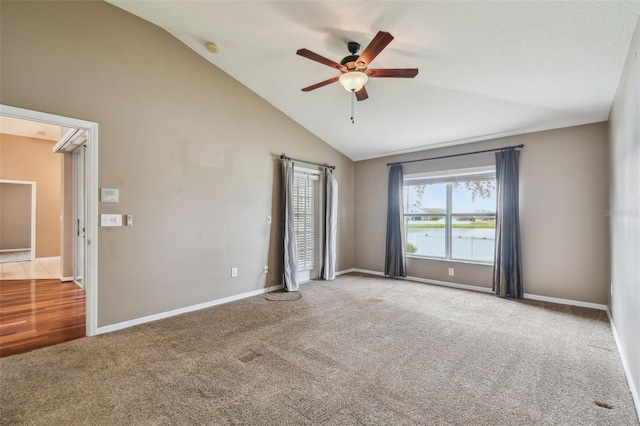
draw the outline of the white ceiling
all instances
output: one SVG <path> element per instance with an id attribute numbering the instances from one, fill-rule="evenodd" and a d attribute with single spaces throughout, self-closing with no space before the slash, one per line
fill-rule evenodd
<path id="1" fill-rule="evenodd" d="M 0 133 L 39 139 L 53 141 L 57 141 L 61 138 L 62 129 L 60 126 L 25 120 L 4 116 L 0 116 Z"/>
<path id="2" fill-rule="evenodd" d="M 107 0 L 113 4 L 163 28 L 320 138 L 354 160 L 607 120 L 634 29 L 640 15 L 640 1 L 549 1 L 545 2 L 523 1 L 501 2 L 405 1 L 257 1 Z M 370 65 L 374 68 L 420 68 L 416 79 L 370 79 L 366 86 L 370 99 L 355 104 L 355 125 L 350 122 L 350 95 L 337 82 L 305 94 L 300 89 L 340 74 L 337 70 L 296 55 L 298 49 L 305 48 L 337 62 L 349 54 L 345 43 L 356 40 L 364 48 L 379 30 L 390 32 L 395 38 Z M 221 50 L 216 55 L 204 48 L 207 41 L 215 42 Z"/>

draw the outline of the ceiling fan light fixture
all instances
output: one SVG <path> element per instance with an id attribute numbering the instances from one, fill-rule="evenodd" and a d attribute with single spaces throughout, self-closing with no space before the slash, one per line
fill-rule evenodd
<path id="1" fill-rule="evenodd" d="M 340 84 L 349 92 L 356 92 L 360 90 L 365 84 L 368 80 L 368 76 L 364 73 L 359 71 L 351 71 L 341 75 L 339 79 Z"/>

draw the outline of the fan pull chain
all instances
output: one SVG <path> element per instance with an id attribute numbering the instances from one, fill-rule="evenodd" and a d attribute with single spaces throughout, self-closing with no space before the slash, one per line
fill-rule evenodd
<path id="1" fill-rule="evenodd" d="M 354 102 L 355 94 L 351 95 L 350 94 L 351 102 L 351 120 L 352 124 L 355 124 L 354 117 Z"/>

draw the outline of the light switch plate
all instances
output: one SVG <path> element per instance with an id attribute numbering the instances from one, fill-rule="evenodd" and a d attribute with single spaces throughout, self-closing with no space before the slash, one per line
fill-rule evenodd
<path id="1" fill-rule="evenodd" d="M 118 227 L 122 226 L 122 215 L 118 214 L 101 214 L 101 227 Z"/>
<path id="2" fill-rule="evenodd" d="M 119 189 L 117 188 L 101 188 L 101 201 L 104 202 L 108 202 L 115 203 L 119 202 Z"/>

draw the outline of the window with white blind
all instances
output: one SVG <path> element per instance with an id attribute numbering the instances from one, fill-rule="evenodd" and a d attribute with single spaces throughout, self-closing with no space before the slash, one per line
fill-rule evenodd
<path id="1" fill-rule="evenodd" d="M 294 170 L 293 194 L 294 212 L 294 225 L 298 250 L 298 271 L 311 271 L 315 269 L 316 265 L 316 256 L 318 236 L 318 192 L 319 172 L 314 170 L 306 169 L 295 167 Z"/>

